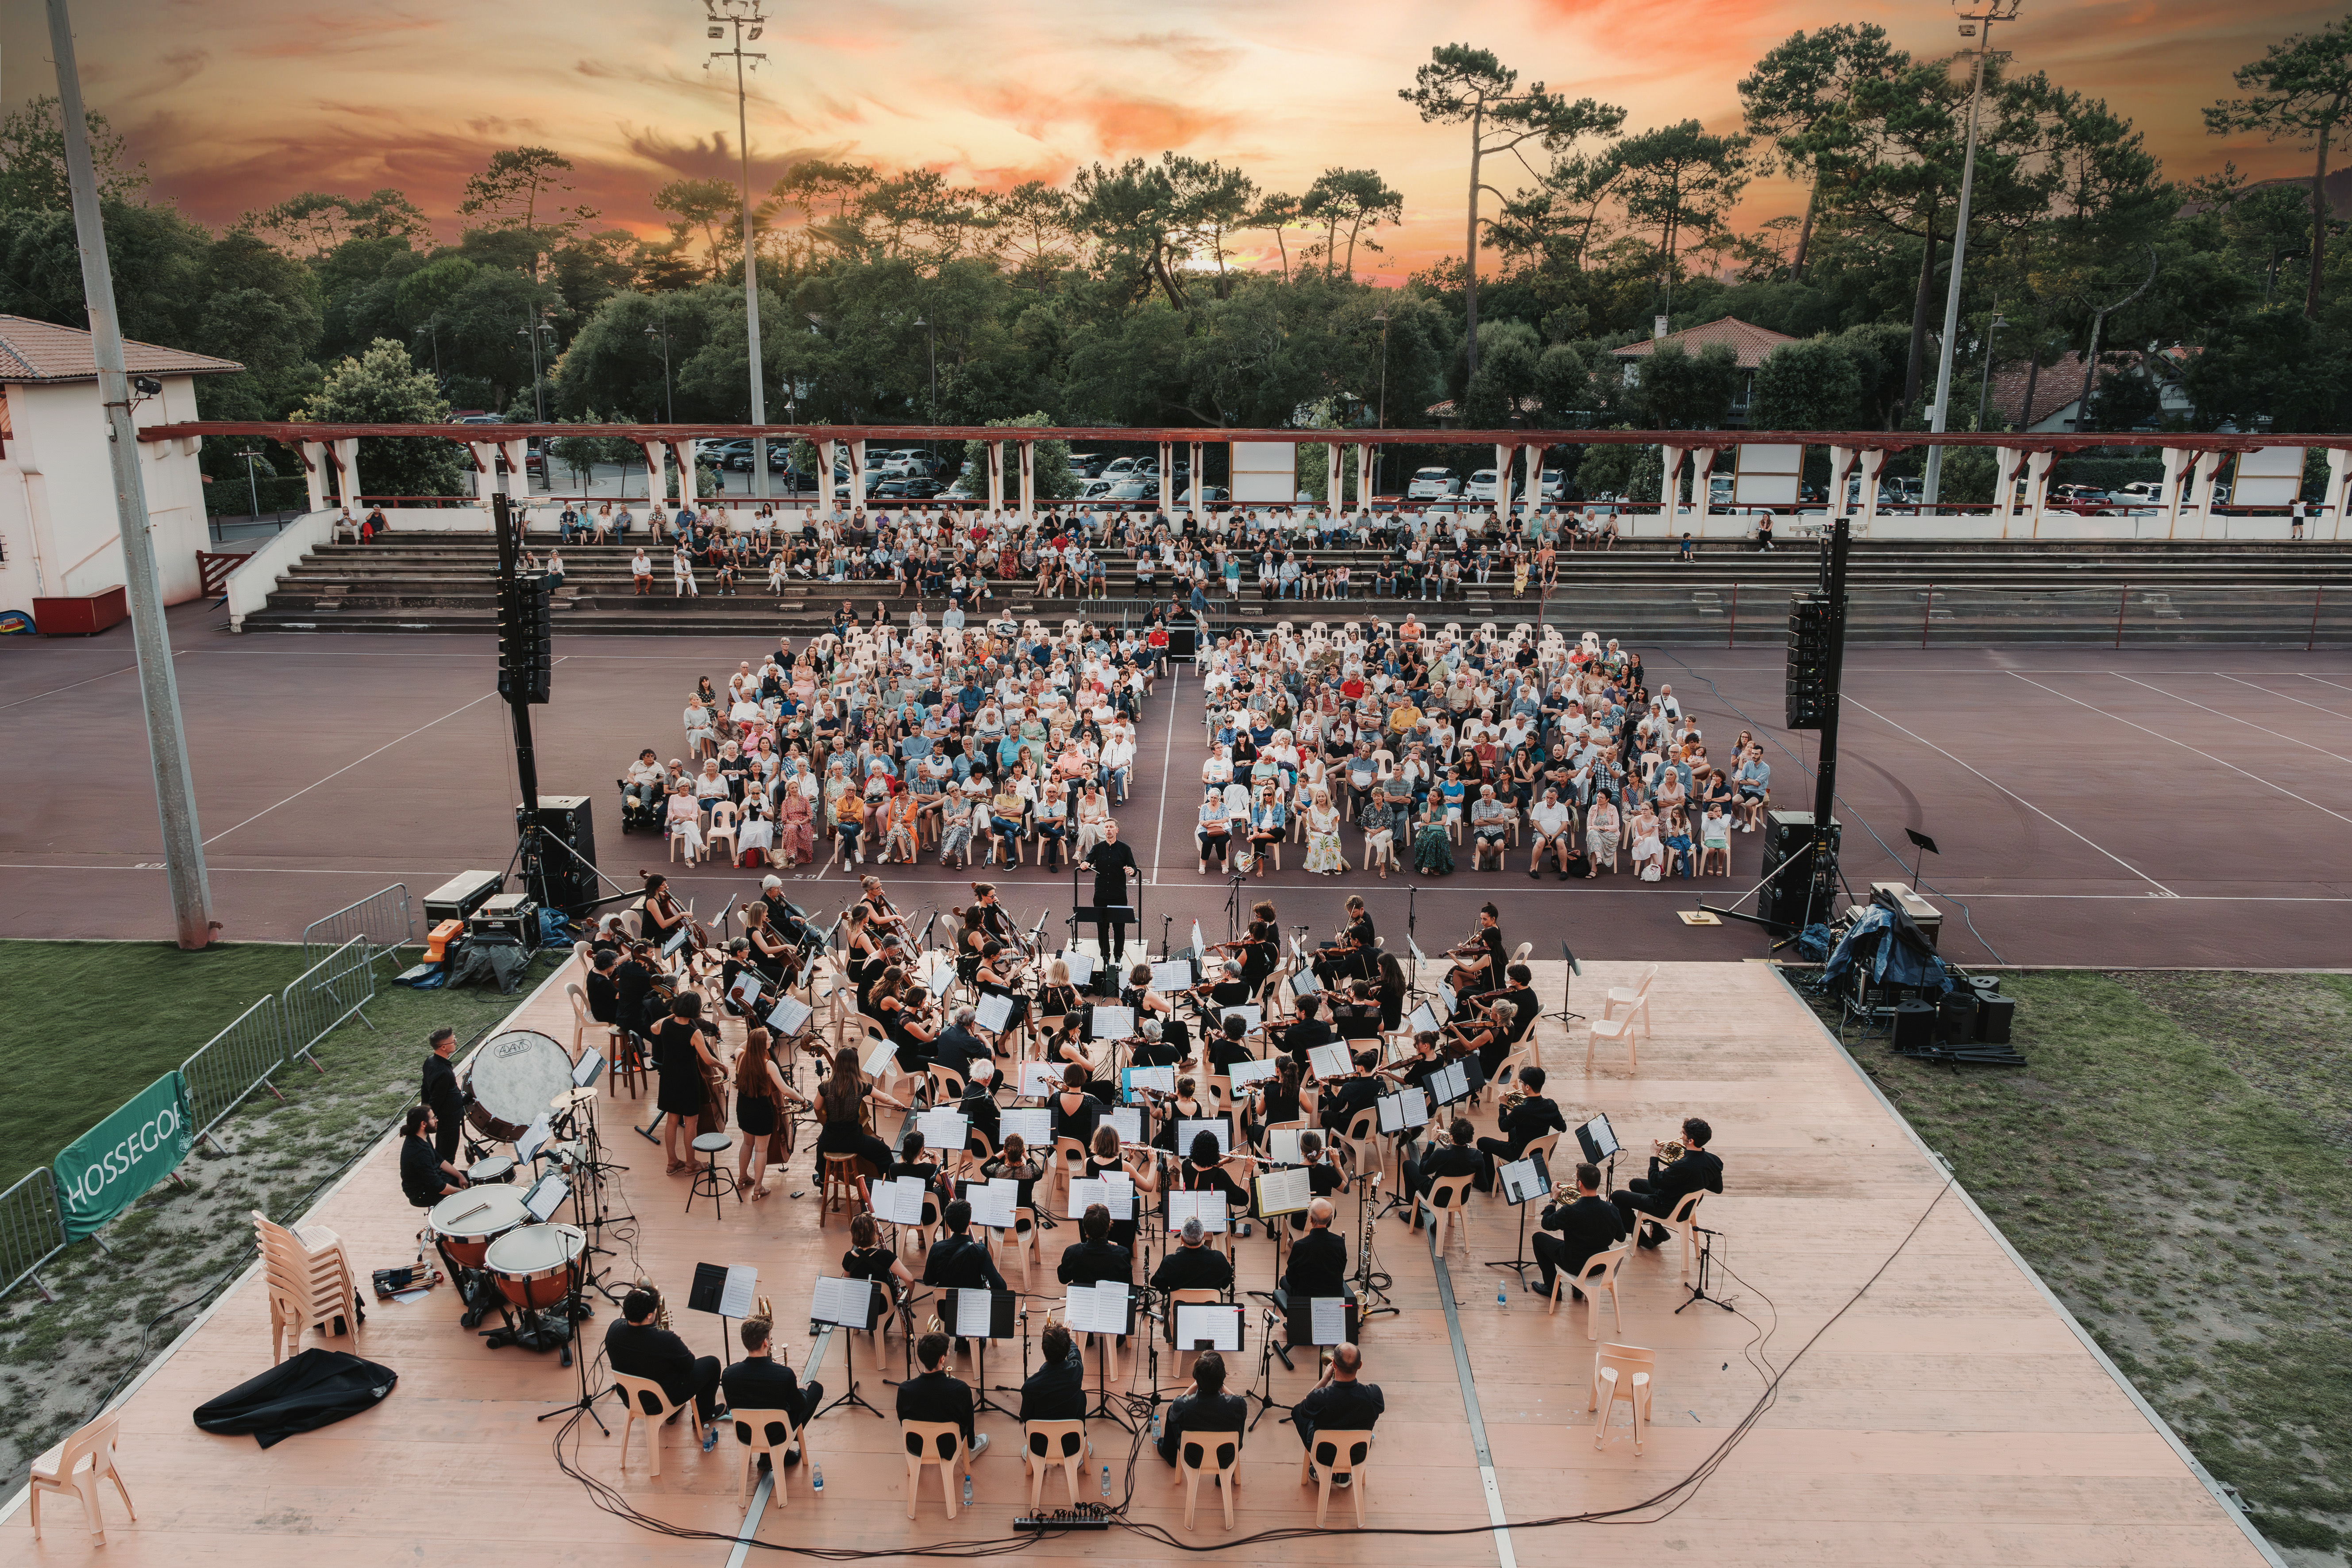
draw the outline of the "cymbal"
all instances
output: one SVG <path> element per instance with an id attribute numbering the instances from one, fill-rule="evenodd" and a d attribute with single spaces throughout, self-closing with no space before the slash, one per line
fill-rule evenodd
<path id="1" fill-rule="evenodd" d="M 551 1110 L 569 1110 L 593 1101 L 596 1097 L 596 1090 L 593 1086 L 570 1089 L 552 1098 L 550 1102 Z"/>

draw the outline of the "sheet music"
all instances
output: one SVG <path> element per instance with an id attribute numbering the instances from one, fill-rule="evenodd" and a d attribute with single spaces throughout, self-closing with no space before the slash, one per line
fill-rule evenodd
<path id="1" fill-rule="evenodd" d="M 1075 950 L 1065 955 L 1072 985 L 1083 988 L 1091 982 L 1097 966 L 1097 961 L 1094 954 Z"/>
<path id="2" fill-rule="evenodd" d="M 1039 1061 L 1023 1062 L 1019 1093 L 1023 1098 L 1045 1099 L 1057 1091 L 1061 1084 L 1062 1064 Z"/>
<path id="3" fill-rule="evenodd" d="M 1303 1161 L 1300 1146 L 1304 1130 L 1286 1128 L 1267 1129 L 1268 1155 L 1270 1159 L 1278 1163 L 1292 1165 L 1302 1164 Z"/>
<path id="4" fill-rule="evenodd" d="M 1196 919 L 1191 925 L 1191 942 L 1192 948 L 1196 956 L 1204 954 L 1206 946 L 1200 924 Z"/>
<path id="5" fill-rule="evenodd" d="M 1318 1346 L 1335 1345 L 1344 1342 L 1346 1335 L 1346 1302 L 1344 1298 L 1311 1298 L 1311 1341 Z"/>
<path id="6" fill-rule="evenodd" d="M 1407 938 L 1407 945 L 1416 967 L 1431 962 L 1424 952 L 1418 947 L 1416 941 L 1409 934 Z"/>
<path id="7" fill-rule="evenodd" d="M 1303 1167 L 1293 1168 L 1262 1173 L 1255 1179 L 1259 1211 L 1262 1215 L 1270 1216 L 1304 1210 L 1313 1199 L 1309 1173 Z"/>
<path id="8" fill-rule="evenodd" d="M 1002 1033 L 1009 1025 L 1014 1000 L 1010 996 L 996 994 L 985 994 L 981 999 L 975 1010 L 975 1021 L 978 1026 L 993 1033 Z"/>
<path id="9" fill-rule="evenodd" d="M 789 1040 L 796 1037 L 813 1016 L 813 1008 L 788 994 L 782 994 L 767 1017 L 768 1026 L 778 1040 Z"/>
<path id="10" fill-rule="evenodd" d="M 675 955 L 684 945 L 689 933 L 688 926 L 682 923 L 678 930 L 668 939 L 665 942 L 660 950 L 661 954 L 666 957 Z"/>
<path id="11" fill-rule="evenodd" d="M 1045 1108 L 1007 1109 L 1000 1112 L 1000 1131 L 1003 1141 L 1019 1134 L 1028 1151 L 1041 1153 L 1049 1152 L 1052 1144 L 1051 1111 Z"/>
<path id="12" fill-rule="evenodd" d="M 1381 1097 L 1377 1102 L 1380 1112 L 1380 1130 L 1385 1132 L 1405 1131 L 1425 1124 L 1429 1119 L 1426 1097 L 1418 1086 L 1410 1086 L 1394 1094 Z"/>
<path id="13" fill-rule="evenodd" d="M 756 1308 L 758 1270 L 755 1265 L 734 1265 L 727 1268 L 725 1286 L 718 1305 L 718 1313 L 720 1317 L 740 1320 L 749 1317 Z"/>
<path id="14" fill-rule="evenodd" d="M 1440 1020 L 1427 1003 L 1415 1005 L 1405 1020 L 1405 1032 L 1414 1035 L 1437 1032 L 1440 1027 Z"/>
<path id="15" fill-rule="evenodd" d="M 1227 1228 L 1226 1198 L 1223 1192 L 1172 1192 L 1168 1194 L 1169 1213 L 1169 1227 L 1171 1234 L 1181 1229 L 1187 1219 L 1198 1217 L 1204 1229 L 1213 1234 L 1223 1234 Z"/>
<path id="16" fill-rule="evenodd" d="M 1114 1221 L 1132 1219 L 1135 1194 L 1131 1180 L 1124 1176 L 1107 1175 L 1099 1178 L 1074 1178 L 1069 1184 L 1066 1218 L 1082 1219 L 1087 1206 L 1102 1203 Z"/>
<path id="17" fill-rule="evenodd" d="M 944 994 L 956 980 L 953 959 L 946 953 L 935 951 L 927 954 L 922 963 L 921 978 L 924 984 L 935 996 Z"/>
<path id="18" fill-rule="evenodd" d="M 604 1069 L 606 1060 L 593 1049 L 585 1053 L 573 1069 L 572 1081 L 575 1088 L 587 1088 L 594 1085 Z"/>
<path id="19" fill-rule="evenodd" d="M 1220 1352 L 1238 1352 L 1242 1348 L 1243 1308 L 1231 1304 L 1181 1302 L 1176 1305 L 1177 1313 L 1175 1341 L 1180 1349 L 1195 1349 L 1203 1342 Z"/>
<path id="20" fill-rule="evenodd" d="M 1455 1015 L 1457 1004 L 1454 994 L 1450 986 L 1441 985 L 1433 994 L 1438 1011 L 1444 1018 L 1450 1019 Z"/>
<path id="21" fill-rule="evenodd" d="M 949 1108 L 937 1108 L 922 1111 L 916 1116 L 915 1124 L 925 1139 L 927 1149 L 951 1152 L 962 1150 L 966 1145 L 969 1131 L 969 1120 L 961 1111 Z"/>
<path id="22" fill-rule="evenodd" d="M 1215 1138 L 1221 1155 L 1231 1152 L 1231 1128 L 1226 1117 L 1201 1119 L 1178 1119 L 1176 1134 L 1177 1149 L 1180 1155 L 1188 1154 L 1195 1137 L 1203 1131 L 1209 1131 Z"/>
<path id="23" fill-rule="evenodd" d="M 880 1079 L 887 1064 L 894 1062 L 896 1047 L 887 1038 L 877 1041 L 861 1064 L 863 1072 L 869 1078 Z"/>
<path id="24" fill-rule="evenodd" d="M 1128 1098 L 1132 1101 L 1138 1090 L 1151 1089 L 1172 1095 L 1175 1089 L 1175 1068 L 1164 1066 L 1150 1068 L 1132 1068 L 1125 1070 L 1123 1077 Z"/>
<path id="25" fill-rule="evenodd" d="M 1462 1064 L 1457 1061 L 1430 1076 L 1426 1082 L 1432 1098 L 1437 1105 L 1449 1104 L 1465 1097 L 1469 1091 Z"/>
<path id="26" fill-rule="evenodd" d="M 1616 1152 L 1621 1146 L 1604 1112 L 1597 1115 L 1578 1129 L 1578 1138 L 1589 1162 L 1599 1163 Z"/>
<path id="27" fill-rule="evenodd" d="M 1132 1106 L 1111 1107 L 1107 1114 L 1123 1143 L 1140 1143 L 1144 1142 L 1142 1108 Z"/>
<path id="28" fill-rule="evenodd" d="M 869 1321 L 872 1312 L 874 1282 L 870 1280 L 819 1276 L 814 1286 L 810 1316 L 816 1321 L 863 1330 Z"/>
<path id="29" fill-rule="evenodd" d="M 1123 1039 L 1136 1033 L 1136 1014 L 1132 1007 L 1097 1005 L 1091 1009 L 1088 1038 L 1097 1040 L 1113 1040 Z"/>
<path id="30" fill-rule="evenodd" d="M 963 1199 L 971 1205 L 973 1225 L 998 1229 L 1008 1229 L 1014 1226 L 1019 1184 L 1014 1178 L 1000 1178 L 982 1183 L 965 1183 L 961 1190 Z"/>
<path id="31" fill-rule="evenodd" d="M 1317 1078 L 1325 1079 L 1339 1078 L 1349 1074 L 1353 1069 L 1348 1048 L 1344 1044 L 1334 1043 L 1309 1047 L 1309 1065 Z"/>
<path id="32" fill-rule="evenodd" d="M 1180 960 L 1152 963 L 1150 984 L 1152 988 L 1169 994 L 1188 990 L 1193 983 L 1192 962 Z"/>
<path id="33" fill-rule="evenodd" d="M 1126 1281 L 1106 1280 L 1090 1287 L 1073 1285 L 1066 1290 L 1066 1326 L 1073 1331 L 1117 1335 L 1128 1332 L 1129 1289 Z"/>
<path id="34" fill-rule="evenodd" d="M 1539 1152 L 1521 1160 L 1504 1163 L 1499 1169 L 1507 1200 L 1513 1204 L 1521 1204 L 1546 1196 L 1550 1190 L 1550 1183 Z"/>
<path id="35" fill-rule="evenodd" d="M 1288 984 L 1294 994 L 1300 997 L 1319 993 L 1321 989 L 1319 982 L 1310 969 L 1301 968 L 1289 976 Z"/>
<path id="36" fill-rule="evenodd" d="M 1106 1174 L 1101 1180 L 1103 1194 L 1102 1199 L 1114 1221 L 1130 1221 L 1134 1219 L 1137 1195 L 1132 1178 L 1122 1173 Z"/>
<path id="37" fill-rule="evenodd" d="M 739 972 L 733 988 L 734 997 L 740 1006 L 748 1012 L 756 1002 L 761 991 L 761 978 L 758 972 L 747 968 Z"/>
<path id="38" fill-rule="evenodd" d="M 958 1337 L 990 1338 L 992 1316 L 993 1300 L 992 1291 L 985 1288 L 959 1288 L 954 1292 L 955 1299 L 954 1331 Z"/>
<path id="39" fill-rule="evenodd" d="M 1244 1034 L 1256 1032 L 1263 1025 L 1263 1007 L 1258 1005 L 1227 1006 L 1223 1009 L 1220 1017 L 1220 1025 L 1226 1019 L 1238 1016 L 1244 1021 Z"/>
<path id="40" fill-rule="evenodd" d="M 513 1145 L 518 1165 L 528 1165 L 538 1152 L 545 1146 L 551 1136 L 550 1114 L 543 1112 L 536 1117 L 523 1135 Z"/>
<path id="41" fill-rule="evenodd" d="M 877 1219 L 890 1224 L 919 1225 L 922 1222 L 923 1199 L 928 1185 L 920 1176 L 906 1176 L 869 1184 L 873 1213 Z"/>
<path id="42" fill-rule="evenodd" d="M 539 1181 L 526 1193 L 524 1201 L 527 1211 L 533 1219 L 545 1224 L 569 1196 L 569 1184 L 562 1175 L 551 1174 Z"/>
<path id="43" fill-rule="evenodd" d="M 1273 1079 L 1278 1072 L 1279 1063 L 1278 1059 L 1267 1058 L 1234 1063 L 1227 1070 L 1229 1080 L 1234 1091 L 1243 1091 L 1259 1081 Z"/>

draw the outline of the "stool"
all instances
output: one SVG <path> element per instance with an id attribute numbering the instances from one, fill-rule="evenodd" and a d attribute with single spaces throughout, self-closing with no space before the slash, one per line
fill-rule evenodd
<path id="1" fill-rule="evenodd" d="M 860 1156 L 854 1153 L 828 1153 L 821 1156 L 823 1163 L 820 1214 L 821 1226 L 825 1214 L 836 1208 L 845 1211 L 856 1198 L 857 1188 L 855 1166 Z"/>
<path id="2" fill-rule="evenodd" d="M 740 1205 L 741 1197 L 733 1173 L 719 1167 L 716 1156 L 732 1147 L 733 1136 L 725 1131 L 697 1135 L 692 1141 L 692 1149 L 708 1156 L 706 1166 L 696 1173 L 690 1185 L 687 1209 L 689 1214 L 695 1195 L 708 1195 L 713 1199 L 715 1218 L 723 1217 L 723 1196 L 730 1194 L 737 1195 Z"/>

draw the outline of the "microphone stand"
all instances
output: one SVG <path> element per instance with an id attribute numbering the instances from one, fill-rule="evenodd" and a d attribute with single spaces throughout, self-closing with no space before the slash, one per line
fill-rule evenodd
<path id="1" fill-rule="evenodd" d="M 1354 1279 L 1357 1288 L 1360 1331 L 1362 1320 L 1382 1315 L 1401 1315 L 1401 1310 L 1385 1304 L 1389 1299 L 1385 1289 L 1374 1283 L 1376 1278 L 1387 1278 L 1374 1270 L 1371 1263 L 1377 1215 L 1372 1208 L 1382 1176 L 1377 1171 L 1370 1177 L 1370 1192 L 1359 1196 L 1360 1235 L 1358 1265 Z"/>
<path id="2" fill-rule="evenodd" d="M 1729 1313 L 1737 1310 L 1731 1305 L 1710 1294 L 1707 1289 L 1711 1261 L 1712 1243 L 1718 1232 L 1702 1227 L 1695 1227 L 1702 1238 L 1699 1249 L 1699 1276 L 1696 1283 L 1685 1285 L 1690 1292 L 1689 1299 L 1674 1310 L 1676 1315 L 1690 1306 L 1706 1300 Z"/>

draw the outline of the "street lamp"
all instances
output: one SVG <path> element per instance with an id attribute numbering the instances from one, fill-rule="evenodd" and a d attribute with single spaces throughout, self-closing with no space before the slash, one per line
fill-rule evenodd
<path id="1" fill-rule="evenodd" d="M 1930 431 L 1945 431 L 1953 367 L 1985 69 L 1991 52 L 1990 45 L 1993 24 L 2015 20 L 2021 0 L 1987 0 L 1980 10 L 1959 12 L 1959 36 L 1977 38 L 1975 73 L 1970 97 L 1963 177 L 1954 225 L 1951 262 L 1936 393 L 1930 416 Z M 1922 489 L 1922 508 L 1934 505 L 1938 498 L 1943 448 L 1939 446 L 1929 447 Z M 1934 244 L 1930 224 L 1928 244 Z"/>
<path id="2" fill-rule="evenodd" d="M 762 37 L 764 18 L 759 12 L 758 0 L 704 0 L 707 15 L 706 37 L 715 40 L 723 38 L 722 29 L 732 29 L 731 47 L 709 51 L 704 68 L 723 58 L 733 61 L 737 81 L 744 286 L 746 300 L 751 416 L 754 428 L 765 426 L 764 383 L 754 246 L 754 227 L 751 200 L 745 72 L 747 59 L 754 68 L 767 58 L 764 53 L 745 51 L 743 44 Z M 756 496 L 764 500 L 769 495 L 765 437 L 755 433 L 752 471 Z"/>
<path id="3" fill-rule="evenodd" d="M 938 424 L 935 327 L 925 317 L 919 317 L 912 324 L 926 329 L 929 358 L 929 422 L 935 427 Z M 935 442 L 927 438 L 927 447 L 936 456 Z"/>
<path id="4" fill-rule="evenodd" d="M 435 322 L 430 321 L 415 329 L 415 335 L 426 335 L 430 337 L 434 356 L 436 383 L 440 382 L 442 375 L 437 346 L 437 331 Z"/>
<path id="5" fill-rule="evenodd" d="M 254 517 L 258 518 L 257 488 L 255 479 L 254 463 L 265 455 L 258 449 L 248 449 L 236 452 L 235 456 L 244 460 L 247 470 L 251 512 Z"/>
<path id="6" fill-rule="evenodd" d="M 542 319 L 535 323 L 528 323 L 518 330 L 518 334 L 525 337 L 530 342 L 533 377 L 534 405 L 537 423 L 546 424 L 540 333 L 553 335 L 554 328 Z"/>
<path id="7" fill-rule="evenodd" d="M 675 424 L 670 372 L 670 335 L 667 331 L 665 310 L 660 314 L 660 327 L 649 326 L 644 330 L 646 336 L 658 343 L 664 369 L 665 405 L 665 423 Z"/>
<path id="8" fill-rule="evenodd" d="M 1989 391 L 1990 372 L 1994 362 L 1998 331 L 2008 324 L 1997 310 L 1989 323 L 1986 354 L 1975 426 L 1979 433 L 1983 430 L 1989 406 Z"/>

